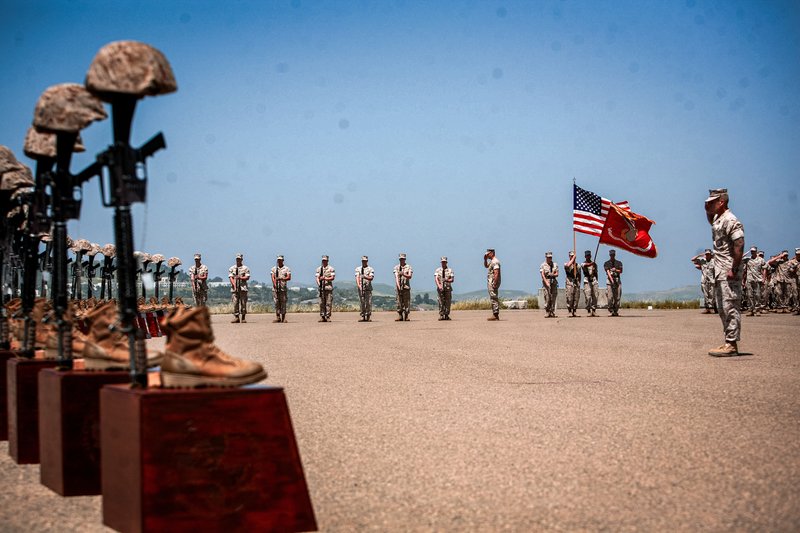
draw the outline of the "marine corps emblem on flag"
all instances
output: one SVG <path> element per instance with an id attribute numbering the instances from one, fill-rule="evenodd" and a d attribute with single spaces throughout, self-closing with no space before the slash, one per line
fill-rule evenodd
<path id="1" fill-rule="evenodd" d="M 624 210 L 617 205 L 612 203 L 609 208 L 607 217 L 600 236 L 600 243 L 616 246 L 637 255 L 653 258 L 657 256 L 657 248 L 649 234 L 650 227 L 655 223 L 646 217 L 633 212 Z"/>

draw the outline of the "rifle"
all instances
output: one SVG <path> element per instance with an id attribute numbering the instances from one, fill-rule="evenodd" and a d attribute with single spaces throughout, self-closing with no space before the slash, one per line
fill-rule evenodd
<path id="1" fill-rule="evenodd" d="M 159 284 L 161 279 L 162 273 L 161 267 L 162 267 L 163 260 L 159 260 L 156 264 L 156 268 L 153 274 L 155 285 L 155 297 L 158 301 L 159 297 Z"/>
<path id="2" fill-rule="evenodd" d="M 319 296 L 321 300 L 324 298 L 324 281 L 325 269 L 323 260 L 321 260 L 320 271 L 318 281 L 318 286 Z"/>
<path id="3" fill-rule="evenodd" d="M 96 157 L 96 161 L 78 175 L 100 176 L 102 202 L 105 207 L 114 207 L 114 228 L 118 260 L 119 330 L 128 335 L 132 385 L 143 388 L 147 388 L 146 355 L 144 343 L 145 334 L 136 325 L 137 311 L 133 241 L 133 229 L 131 204 L 145 201 L 147 180 L 146 159 L 167 146 L 163 135 L 158 133 L 138 149 L 131 146 L 129 140 L 133 117 L 138 96 L 120 93 L 109 93 L 105 95 L 111 101 L 114 143 Z M 108 188 L 104 185 L 103 168 L 108 168 Z"/>
<path id="4" fill-rule="evenodd" d="M 51 277 L 52 265 L 52 240 L 50 239 L 45 242 L 45 249 L 39 256 L 39 268 L 41 272 L 41 289 L 40 296 L 46 299 L 47 295 L 48 284 Z"/>
<path id="5" fill-rule="evenodd" d="M 170 271 L 168 275 L 169 279 L 169 304 L 173 304 L 174 284 L 178 275 L 177 267 L 181 265 L 180 260 L 174 257 L 169 260 L 170 267 Z"/>
<path id="6" fill-rule="evenodd" d="M 362 264 L 361 268 L 358 287 L 360 300 L 360 313 L 363 319 L 365 318 L 366 312 L 365 289 L 364 268 Z"/>
<path id="7" fill-rule="evenodd" d="M 101 293 L 100 298 L 105 301 L 106 297 L 106 291 L 107 291 L 109 299 L 111 299 L 112 289 L 112 283 L 113 275 L 117 267 L 113 265 L 114 257 L 104 256 L 103 266 L 101 268 Z"/>
<path id="8" fill-rule="evenodd" d="M 93 252 L 89 256 L 90 260 L 86 263 L 87 281 L 87 298 L 93 298 L 94 292 L 93 284 L 93 280 L 95 276 L 98 265 L 95 261 L 95 258 L 97 251 L 96 245 L 93 245 Z"/>

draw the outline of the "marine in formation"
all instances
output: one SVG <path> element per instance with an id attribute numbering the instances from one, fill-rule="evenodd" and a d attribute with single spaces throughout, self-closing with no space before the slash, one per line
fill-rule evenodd
<path id="1" fill-rule="evenodd" d="M 452 284 L 454 281 L 454 273 L 452 269 L 448 267 L 448 259 L 444 255 L 441 259 L 441 266 L 435 270 L 434 279 L 437 287 L 439 316 L 439 320 L 450 320 L 450 314 L 452 299 Z"/>
<path id="2" fill-rule="evenodd" d="M 360 322 L 370 322 L 372 310 L 372 282 L 374 278 L 374 269 L 368 265 L 368 256 L 361 256 L 361 266 L 355 268 L 355 276 L 357 288 L 359 294 L 360 308 Z"/>
<path id="3" fill-rule="evenodd" d="M 329 256 L 323 255 L 321 259 L 321 265 L 315 270 L 315 277 L 319 292 L 320 308 L 320 322 L 329 322 L 331 318 L 333 299 L 333 282 L 335 278 L 335 269 L 329 263 Z"/>

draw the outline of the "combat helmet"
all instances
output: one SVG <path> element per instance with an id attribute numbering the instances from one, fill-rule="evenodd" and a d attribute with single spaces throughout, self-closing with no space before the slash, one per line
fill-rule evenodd
<path id="1" fill-rule="evenodd" d="M 38 129 L 51 132 L 65 132 L 76 133 L 85 128 L 94 121 L 102 120 L 108 117 L 101 101 L 81 85 L 73 83 L 66 83 L 53 86 L 45 90 L 41 95 L 35 107 L 33 125 Z"/>
<path id="2" fill-rule="evenodd" d="M 106 102 L 114 101 L 114 95 L 123 94 L 140 98 L 170 93 L 177 90 L 177 84 L 170 65 L 166 58 L 160 51 L 149 45 L 135 41 L 116 41 L 102 47 L 93 60 L 87 73 L 85 81 L 86 88 Z"/>
<path id="3" fill-rule="evenodd" d="M 38 130 L 34 127 L 30 127 L 26 134 L 23 151 L 30 159 L 51 158 L 55 159 L 57 155 L 56 146 L 56 136 L 54 133 Z M 74 153 L 85 152 L 85 147 L 82 142 L 80 135 L 78 135 L 73 150 Z"/>

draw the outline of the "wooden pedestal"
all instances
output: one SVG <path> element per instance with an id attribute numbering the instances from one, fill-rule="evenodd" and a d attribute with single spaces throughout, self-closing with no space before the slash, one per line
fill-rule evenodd
<path id="1" fill-rule="evenodd" d="M 101 390 L 101 424 L 103 524 L 123 532 L 158 531 L 316 531 L 316 522 L 305 479 L 283 388 L 258 386 L 234 389 L 133 389 L 126 385 L 111 385 Z"/>
<path id="2" fill-rule="evenodd" d="M 54 369 L 44 369 L 39 374 L 39 427 L 40 475 L 41 483 L 61 496 L 97 495 L 101 493 L 100 462 L 100 402 L 99 398 L 100 390 L 104 385 L 128 383 L 130 379 L 128 371 L 105 371 L 101 372 L 77 371 L 61 371 Z"/>
<path id="3" fill-rule="evenodd" d="M 6 350 L 0 350 L 0 441 L 8 440 L 8 413 L 7 390 L 7 364 L 8 360 L 17 356 L 17 352 Z"/>
<path id="4" fill-rule="evenodd" d="M 38 373 L 44 369 L 56 367 L 56 360 L 14 358 L 7 361 L 8 438 L 9 442 L 9 455 L 18 464 L 34 464 L 39 462 L 38 391 Z"/>

